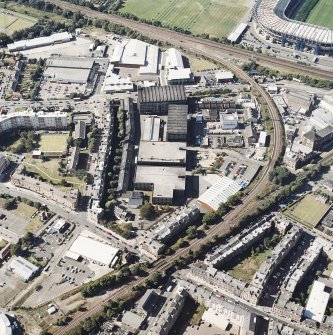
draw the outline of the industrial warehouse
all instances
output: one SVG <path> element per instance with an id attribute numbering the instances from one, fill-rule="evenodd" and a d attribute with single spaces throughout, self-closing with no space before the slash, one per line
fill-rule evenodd
<path id="1" fill-rule="evenodd" d="M 139 75 L 150 74 L 157 74 L 158 67 L 159 53 L 159 48 L 155 46 L 136 39 L 131 39 L 131 40 L 124 42 L 116 47 L 112 56 L 110 60 L 112 65 L 113 63 L 115 67 L 120 67 L 139 68 Z"/>
<path id="2" fill-rule="evenodd" d="M 257 24 L 257 29 L 262 31 L 279 42 L 283 46 L 287 45 L 287 43 L 295 44 L 295 49 L 301 51 L 306 47 L 314 50 L 314 54 L 325 53 L 331 54 L 333 50 L 333 31 L 330 29 L 293 20 L 287 18 L 288 13 L 293 10 L 299 1 L 295 0 L 263 0 L 257 2 L 253 11 L 255 20 Z"/>
<path id="3" fill-rule="evenodd" d="M 171 86 L 143 88 L 139 93 L 140 107 L 141 139 L 138 152 L 137 163 L 134 186 L 136 190 L 141 190 L 152 191 L 152 202 L 156 204 L 172 204 L 176 201 L 184 199 L 185 195 L 186 171 L 186 167 L 187 153 L 186 149 L 188 118 L 188 107 L 184 90 L 184 86 L 178 85 Z"/>
<path id="4" fill-rule="evenodd" d="M 60 33 L 56 33 L 49 36 L 45 36 L 27 40 L 21 40 L 7 45 L 8 49 L 10 52 L 21 51 L 23 50 L 37 48 L 50 45 L 67 42 L 71 41 L 73 37 L 70 33 L 66 32 L 62 32 Z"/>
<path id="5" fill-rule="evenodd" d="M 85 258 L 100 265 L 110 267 L 112 263 L 119 253 L 119 249 L 115 248 L 110 245 L 104 243 L 87 236 L 81 233 L 76 239 L 66 253 L 66 257 L 76 260 L 78 260 L 81 258 Z"/>
<path id="6" fill-rule="evenodd" d="M 46 69 L 44 72 L 44 78 L 50 81 L 62 83 L 68 83 L 85 84 L 92 79 L 92 70 L 95 63 L 93 59 L 78 57 L 53 57 L 48 59 L 46 63 Z"/>
<path id="7" fill-rule="evenodd" d="M 138 91 L 138 107 L 140 114 L 168 114 L 168 106 L 171 104 L 175 104 L 182 105 L 186 104 L 187 100 L 185 89 L 183 85 L 173 85 L 169 86 L 165 86 L 145 87 Z"/>

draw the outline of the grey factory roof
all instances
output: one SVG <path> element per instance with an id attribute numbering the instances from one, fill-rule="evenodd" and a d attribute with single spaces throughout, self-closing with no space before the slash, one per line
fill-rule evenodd
<path id="1" fill-rule="evenodd" d="M 332 126 L 328 126 L 323 129 L 317 132 L 317 134 L 318 136 L 323 138 L 327 136 L 328 135 L 333 132 L 333 128 Z"/>
<path id="2" fill-rule="evenodd" d="M 78 70 L 78 68 L 54 67 L 48 67 L 44 72 L 44 77 L 47 78 L 59 81 L 68 82 L 87 82 L 89 78 L 90 73 L 91 69 L 82 69 Z"/>
<path id="3" fill-rule="evenodd" d="M 139 149 L 138 164 L 146 164 L 179 165 L 184 165 L 186 162 L 186 143 L 182 142 L 161 142 L 141 141 Z"/>
<path id="4" fill-rule="evenodd" d="M 174 190 L 185 190 L 185 175 L 186 173 L 185 168 L 181 167 L 150 166 L 137 166 L 135 184 L 154 184 L 153 197 L 160 197 L 173 198 L 173 194 Z"/>
<path id="5" fill-rule="evenodd" d="M 86 69 L 90 69 L 92 68 L 94 64 L 94 60 L 90 58 L 76 57 L 51 57 L 53 58 L 49 58 L 46 62 L 46 66 L 49 67 L 65 68 Z"/>
<path id="6" fill-rule="evenodd" d="M 130 311 L 126 311 L 122 319 L 122 323 L 136 330 L 138 330 L 143 322 L 144 322 L 144 318 L 137 314 Z"/>
<path id="7" fill-rule="evenodd" d="M 86 129 L 86 124 L 85 122 L 80 120 L 75 124 L 74 139 L 85 139 Z"/>
<path id="8" fill-rule="evenodd" d="M 69 170 L 76 170 L 78 165 L 80 153 L 80 148 L 76 146 L 75 146 L 71 154 L 69 164 Z"/>
<path id="9" fill-rule="evenodd" d="M 186 134 L 187 132 L 187 124 L 188 106 L 186 105 L 180 105 L 170 104 L 168 107 L 168 112 L 167 131 L 168 133 L 177 134 Z"/>
<path id="10" fill-rule="evenodd" d="M 14 273 L 21 277 L 24 281 L 28 281 L 39 269 L 38 267 L 33 264 L 22 257 L 18 256 L 12 260 L 9 266 Z"/>
<path id="11" fill-rule="evenodd" d="M 186 96 L 185 89 L 183 85 L 172 85 L 168 86 L 161 86 L 145 87 L 138 91 L 138 99 L 139 103 L 156 102 L 169 102 L 186 101 Z"/>

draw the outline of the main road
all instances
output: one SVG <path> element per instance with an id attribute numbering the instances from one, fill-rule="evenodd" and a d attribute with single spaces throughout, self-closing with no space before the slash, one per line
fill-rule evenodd
<path id="1" fill-rule="evenodd" d="M 47 2 L 52 3 L 64 9 L 74 12 L 80 12 L 89 18 L 105 20 L 109 22 L 125 26 L 140 33 L 145 36 L 161 41 L 166 42 L 176 47 L 202 55 L 207 54 L 232 58 L 241 58 L 246 60 L 255 59 L 268 65 L 273 68 L 282 69 L 288 72 L 305 74 L 315 78 L 319 78 L 333 80 L 333 72 L 328 72 L 319 68 L 301 65 L 294 62 L 269 56 L 229 45 L 227 45 L 188 35 L 163 28 L 154 26 L 137 21 L 131 20 L 117 15 L 104 13 L 86 7 L 73 4 L 65 1 L 57 0 L 47 0 Z"/>

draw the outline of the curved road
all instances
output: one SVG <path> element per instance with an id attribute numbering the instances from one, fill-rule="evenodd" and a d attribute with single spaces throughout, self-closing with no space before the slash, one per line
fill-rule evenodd
<path id="1" fill-rule="evenodd" d="M 223 57 L 239 57 L 248 60 L 253 58 L 266 63 L 275 68 L 288 70 L 295 73 L 302 73 L 313 77 L 333 80 L 333 72 L 328 72 L 319 68 L 301 65 L 287 60 L 283 60 L 236 47 L 230 46 L 180 33 L 163 28 L 154 26 L 136 21 L 112 14 L 108 14 L 96 11 L 87 7 L 72 4 L 68 2 L 60 0 L 47 0 L 47 1 L 67 10 L 74 12 L 80 12 L 88 17 L 93 19 L 95 18 L 108 21 L 117 24 L 125 26 L 137 31 L 144 35 L 154 39 L 169 43 L 179 48 L 182 47 L 182 48 L 202 55 L 207 52 L 211 55 L 215 55 L 223 53 Z"/>

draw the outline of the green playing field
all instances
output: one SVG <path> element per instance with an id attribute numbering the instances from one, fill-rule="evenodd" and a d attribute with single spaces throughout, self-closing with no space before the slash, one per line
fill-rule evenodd
<path id="1" fill-rule="evenodd" d="M 127 0 L 120 11 L 130 13 L 140 18 L 159 21 L 163 24 L 172 27 L 177 27 L 190 31 L 194 34 L 199 34 L 206 33 L 212 36 L 221 37 L 227 37 L 237 25 L 244 20 L 244 18 L 250 9 L 246 6 L 246 0 L 167 0 Z"/>

